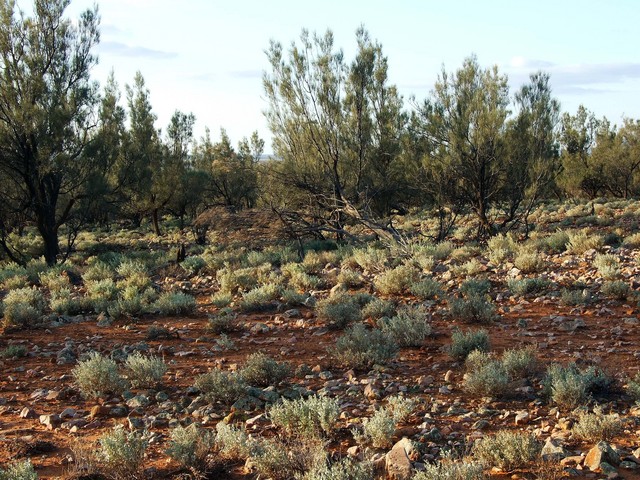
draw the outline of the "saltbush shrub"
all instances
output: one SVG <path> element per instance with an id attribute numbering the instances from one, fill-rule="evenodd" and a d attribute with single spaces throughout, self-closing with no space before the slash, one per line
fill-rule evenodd
<path id="1" fill-rule="evenodd" d="M 456 319 L 470 323 L 489 323 L 496 319 L 496 310 L 494 304 L 482 297 L 473 295 L 466 298 L 454 298 L 450 300 L 450 315 Z"/>
<path id="2" fill-rule="evenodd" d="M 392 438 L 397 427 L 397 423 L 392 412 L 385 408 L 378 408 L 371 418 L 364 418 L 361 430 L 355 429 L 351 431 L 356 442 L 363 445 L 370 445 L 376 448 L 386 448 L 392 445 Z"/>
<path id="3" fill-rule="evenodd" d="M 421 346 L 425 338 L 430 335 L 432 330 L 427 311 L 425 309 L 417 307 L 406 307 L 399 310 L 395 316 L 391 318 L 383 318 L 378 321 L 378 325 L 385 334 L 391 337 L 398 346 L 403 347 L 417 347 Z"/>
<path id="4" fill-rule="evenodd" d="M 144 477 L 142 470 L 144 457 L 147 446 L 147 443 L 138 432 L 126 432 L 121 425 L 102 435 L 99 440 L 100 449 L 99 454 L 110 476 L 116 480 L 141 479 Z"/>
<path id="5" fill-rule="evenodd" d="M 231 405 L 247 391 L 247 385 L 243 378 L 235 372 L 229 372 L 218 369 L 213 369 L 208 372 L 200 375 L 196 377 L 194 385 L 205 397 L 210 403 L 219 402 L 225 405 Z"/>
<path id="6" fill-rule="evenodd" d="M 361 308 L 352 296 L 345 294 L 337 294 L 317 302 L 315 309 L 318 319 L 325 321 L 330 328 L 342 329 L 352 323 L 359 321 L 362 316 Z"/>
<path id="7" fill-rule="evenodd" d="M 0 480 L 37 480 L 38 476 L 30 460 L 24 460 L 22 461 L 16 461 L 11 463 L 5 468 L 0 468 Z"/>
<path id="8" fill-rule="evenodd" d="M 140 351 L 128 356 L 125 362 L 125 367 L 127 371 L 127 377 L 132 387 L 137 388 L 141 388 L 154 387 L 162 381 L 162 379 L 168 368 L 165 362 L 160 358 L 153 356 L 143 356 Z"/>
<path id="9" fill-rule="evenodd" d="M 180 315 L 187 315 L 193 313 L 196 308 L 196 301 L 193 296 L 180 292 L 163 292 L 152 306 L 152 310 L 156 311 L 161 315 L 171 316 Z"/>
<path id="10" fill-rule="evenodd" d="M 541 447 L 534 437 L 527 433 L 506 431 L 502 430 L 493 436 L 488 436 L 476 441 L 472 449 L 474 459 L 487 467 L 497 467 L 504 471 L 509 471 L 518 468 L 525 467 L 530 462 L 536 459 L 541 451 Z"/>
<path id="11" fill-rule="evenodd" d="M 5 326 L 20 326 L 25 327 L 33 324 L 39 320 L 43 314 L 46 305 L 46 301 L 42 293 L 35 287 L 29 288 L 27 287 L 9 291 L 3 301 L 4 319 Z"/>
<path id="12" fill-rule="evenodd" d="M 272 406 L 267 413 L 273 424 L 281 428 L 290 436 L 298 436 L 310 439 L 330 435 L 335 428 L 340 412 L 338 400 L 326 397 L 312 396 L 306 399 L 290 400 L 285 400 Z"/>
<path id="13" fill-rule="evenodd" d="M 596 407 L 592 413 L 581 413 L 577 423 L 573 426 L 572 433 L 577 439 L 594 443 L 601 441 L 612 441 L 622 430 L 622 423 L 618 414 L 604 414 L 600 408 Z"/>
<path id="14" fill-rule="evenodd" d="M 206 472 L 208 462 L 207 458 L 215 443 L 215 434 L 209 430 L 203 429 L 198 424 L 194 423 L 186 427 L 179 426 L 171 430 L 170 434 L 170 438 L 166 452 L 168 456 L 175 460 L 182 467 L 191 470 L 196 477 Z"/>
<path id="15" fill-rule="evenodd" d="M 488 332 L 484 329 L 480 330 L 469 330 L 464 332 L 459 329 L 455 329 L 452 334 L 451 344 L 448 350 L 450 356 L 458 361 L 465 360 L 469 354 L 475 350 L 486 352 L 490 350 L 490 345 Z"/>
<path id="16" fill-rule="evenodd" d="M 408 290 L 416 281 L 420 273 L 412 266 L 408 265 L 401 265 L 393 269 L 382 272 L 375 278 L 374 285 L 379 292 L 386 295 L 398 295 Z"/>
<path id="17" fill-rule="evenodd" d="M 290 366 L 285 363 L 280 363 L 269 356 L 261 352 L 257 352 L 250 355 L 246 360 L 238 374 L 249 384 L 255 386 L 260 386 L 264 387 L 278 385 L 288 378 L 292 373 Z"/>
<path id="18" fill-rule="evenodd" d="M 117 394 L 121 393 L 126 387 L 126 383 L 123 377 L 119 374 L 117 364 L 112 360 L 103 356 L 97 352 L 91 352 L 86 360 L 80 361 L 72 371 L 72 374 L 77 385 L 83 395 L 88 398 L 98 398 L 108 393 Z"/>
<path id="19" fill-rule="evenodd" d="M 377 364 L 382 365 L 397 355 L 398 348 L 394 341 L 378 329 L 374 329 L 368 330 L 363 324 L 359 323 L 347 329 L 344 334 L 337 339 L 334 346 L 330 351 L 339 363 L 350 368 L 359 369 L 365 369 Z"/>

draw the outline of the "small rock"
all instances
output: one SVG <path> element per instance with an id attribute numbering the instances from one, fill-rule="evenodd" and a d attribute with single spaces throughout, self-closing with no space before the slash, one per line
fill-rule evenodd
<path id="1" fill-rule="evenodd" d="M 426 387 L 431 386 L 434 382 L 435 380 L 433 376 L 428 375 L 425 375 L 418 377 L 416 384 L 421 387 Z"/>
<path id="2" fill-rule="evenodd" d="M 607 442 L 601 441 L 588 452 L 583 464 L 592 471 L 598 470 L 603 462 L 610 464 L 617 465 L 621 462 L 619 456 Z"/>
<path id="3" fill-rule="evenodd" d="M 40 415 L 39 420 L 41 424 L 45 425 L 48 429 L 52 429 L 56 427 L 62 423 L 60 416 L 56 414 L 46 414 L 44 415 Z"/>
<path id="4" fill-rule="evenodd" d="M 565 448 L 558 444 L 557 440 L 548 437 L 545 444 L 542 449 L 541 454 L 542 458 L 547 461 L 552 460 L 558 461 L 563 459 L 569 455 Z"/>
<path id="5" fill-rule="evenodd" d="M 27 419 L 33 419 L 37 417 L 37 416 L 36 412 L 32 409 L 28 407 L 24 407 L 19 414 L 20 418 Z"/>
<path id="6" fill-rule="evenodd" d="M 395 444 L 389 453 L 388 452 L 385 458 L 386 465 L 386 469 L 388 476 L 391 480 L 409 480 L 412 475 L 412 467 L 411 462 L 405 448 L 406 444 L 409 440 L 405 438 Z"/>
<path id="7" fill-rule="evenodd" d="M 529 418 L 530 420 L 530 415 L 528 411 L 524 411 L 519 413 L 515 416 L 515 425 L 519 425 L 528 423 Z"/>

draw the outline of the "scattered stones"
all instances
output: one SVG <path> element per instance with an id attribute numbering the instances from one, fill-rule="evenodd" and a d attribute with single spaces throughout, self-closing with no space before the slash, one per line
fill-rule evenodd
<path id="1" fill-rule="evenodd" d="M 618 465 L 620 462 L 620 458 L 617 452 L 612 448 L 610 444 L 604 441 L 601 441 L 588 452 L 583 464 L 592 471 L 598 470 L 603 462 L 614 465 Z"/>

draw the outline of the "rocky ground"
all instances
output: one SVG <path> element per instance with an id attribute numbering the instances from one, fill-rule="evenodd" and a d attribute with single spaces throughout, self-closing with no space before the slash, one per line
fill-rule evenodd
<path id="1" fill-rule="evenodd" d="M 496 320 L 476 326 L 451 316 L 446 300 L 426 301 L 433 333 L 417 348 L 403 348 L 393 361 L 363 372 L 339 365 L 327 350 L 343 332 L 334 330 L 317 318 L 313 307 L 283 308 L 269 313 L 239 314 L 238 329 L 229 335 L 236 349 L 222 351 L 208 327 L 207 314 L 218 311 L 209 301 L 217 288 L 215 278 L 204 274 L 184 279 L 164 279 L 198 298 L 198 312 L 186 318 L 161 318 L 149 316 L 112 322 L 92 315 L 59 318 L 35 330 L 6 330 L 0 338 L 1 346 L 24 345 L 26 357 L 0 359 L 0 462 L 30 457 L 41 479 L 69 478 L 74 470 L 73 450 L 78 441 L 88 445 L 115 425 L 146 432 L 150 445 L 144 467 L 149 478 L 169 478 L 180 473 L 179 467 L 164 454 L 170 428 L 195 420 L 210 429 L 223 420 L 240 426 L 253 435 L 270 437 L 278 434 L 265 414 L 265 407 L 283 398 L 297 398 L 315 393 L 339 399 L 341 412 L 337 431 L 327 447 L 336 455 L 370 458 L 395 478 L 410 478 L 410 472 L 442 458 L 445 451 L 468 453 L 474 441 L 504 429 L 532 433 L 544 446 L 543 453 L 549 461 L 510 471 L 486 470 L 489 476 L 519 478 L 640 478 L 640 408 L 623 387 L 640 371 L 640 309 L 631 294 L 627 299 L 614 299 L 598 294 L 601 278 L 592 264 L 598 252 L 592 248 L 580 254 L 540 254 L 545 269 L 540 274 L 553 283 L 544 294 L 513 295 L 504 280 L 526 276 L 509 261 L 495 266 L 478 254 L 479 274 L 491 281 L 490 296 L 497 308 Z M 464 390 L 464 364 L 448 355 L 452 330 L 456 328 L 486 328 L 494 352 L 533 345 L 539 362 L 537 370 L 510 387 L 510 392 L 497 398 L 473 396 Z M 623 428 L 608 443 L 578 440 L 572 429 L 581 412 L 559 408 L 542 394 L 541 380 L 548 365 L 555 362 L 597 366 L 615 380 L 608 391 L 596 393 L 584 408 L 600 405 L 605 412 L 618 414 Z M 133 352 L 152 353 L 164 359 L 169 368 L 160 386 L 152 390 L 131 390 L 123 395 L 87 401 L 79 392 L 70 373 L 80 358 L 92 349 L 117 358 Z M 215 367 L 233 371 L 241 367 L 248 354 L 260 351 L 290 364 L 295 374 L 282 384 L 251 389 L 230 408 L 205 402 L 193 386 L 195 376 Z M 381 449 L 358 446 L 350 432 L 391 396 L 399 394 L 417 401 L 412 415 L 395 430 L 390 447 Z M 635 290 L 640 286 L 640 270 L 634 249 L 601 247 L 620 258 L 620 278 Z M 448 260 L 436 265 L 433 274 L 449 295 L 455 295 L 464 276 L 455 273 L 454 262 Z M 575 307 L 563 304 L 560 293 L 562 286 L 582 281 L 591 300 Z M 256 478 L 249 464 L 228 464 L 211 478 Z M 171 334 L 159 339 L 148 339 L 149 326 L 165 326 Z M 408 294 L 394 299 L 406 303 L 418 303 Z M 328 289 L 311 292 L 320 299 L 330 294 Z M 330 276 L 338 266 L 327 265 L 322 274 Z"/>

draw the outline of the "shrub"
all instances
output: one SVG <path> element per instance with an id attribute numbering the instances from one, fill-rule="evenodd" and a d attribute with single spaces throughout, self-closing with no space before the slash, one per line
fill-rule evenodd
<path id="1" fill-rule="evenodd" d="M 153 387 L 160 383 L 167 370 L 167 366 L 163 360 L 154 356 L 145 356 L 137 352 L 126 358 L 125 366 L 128 372 L 127 377 L 132 387 Z"/>
<path id="2" fill-rule="evenodd" d="M 578 231 L 573 231 L 569 233 L 569 241 L 567 245 L 567 252 L 578 255 L 582 254 L 591 249 L 599 250 L 604 244 L 603 238 L 599 235 L 585 230 L 580 230 Z"/>
<path id="3" fill-rule="evenodd" d="M 550 235 L 546 238 L 544 240 L 545 249 L 552 253 L 560 253 L 564 252 L 567 248 L 570 238 L 568 233 L 560 230 Z"/>
<path id="4" fill-rule="evenodd" d="M 442 297 L 443 293 L 442 286 L 438 281 L 430 277 L 428 277 L 412 284 L 409 289 L 411 294 L 417 298 L 421 300 L 430 300 L 434 299 L 438 297 Z"/>
<path id="5" fill-rule="evenodd" d="M 315 309 L 317 315 L 319 319 L 327 322 L 329 327 L 339 329 L 344 328 L 351 323 L 359 321 L 362 315 L 360 306 L 355 302 L 353 297 L 345 294 L 338 294 L 319 301 L 317 303 Z"/>
<path id="6" fill-rule="evenodd" d="M 39 278 L 40 284 L 45 287 L 51 292 L 55 292 L 62 289 L 69 289 L 71 285 L 68 276 L 62 271 L 58 268 L 54 268 L 49 271 L 40 273 Z"/>
<path id="7" fill-rule="evenodd" d="M 368 330 L 363 324 L 358 323 L 349 328 L 345 333 L 336 340 L 335 345 L 331 351 L 336 360 L 340 363 L 351 368 L 360 369 L 368 368 L 376 364 L 383 364 L 395 356 L 398 349 L 397 345 L 386 335 L 381 330 L 377 329 Z"/>
<path id="8" fill-rule="evenodd" d="M 569 306 L 573 306 L 586 305 L 590 303 L 590 295 L 588 290 L 578 290 L 564 289 L 561 291 L 561 295 L 560 302 L 564 305 Z"/>
<path id="9" fill-rule="evenodd" d="M 374 284 L 377 290 L 383 294 L 390 295 L 398 295 L 409 289 L 412 284 L 417 280 L 419 273 L 415 268 L 409 265 L 401 265 L 393 269 L 380 273 L 375 279 Z"/>
<path id="10" fill-rule="evenodd" d="M 362 276 L 359 272 L 344 268 L 343 267 L 337 277 L 337 282 L 343 284 L 349 288 L 355 288 L 360 287 L 364 284 L 364 280 Z"/>
<path id="11" fill-rule="evenodd" d="M 629 235 L 623 239 L 622 244 L 622 246 L 629 249 L 636 249 L 640 248 L 640 232 Z"/>
<path id="12" fill-rule="evenodd" d="M 229 306 L 233 300 L 233 298 L 230 294 L 223 292 L 217 292 L 216 294 L 212 295 L 211 299 L 211 303 L 215 306 L 219 308 L 223 308 Z"/>
<path id="13" fill-rule="evenodd" d="M 424 340 L 432 331 L 430 323 L 428 321 L 428 315 L 425 309 L 421 308 L 413 308 L 408 307 L 401 309 L 393 318 L 383 318 L 378 321 L 378 325 L 385 334 L 390 336 L 399 347 L 416 347 L 421 346 Z"/>
<path id="14" fill-rule="evenodd" d="M 426 464 L 424 470 L 419 472 L 411 478 L 413 480 L 483 480 L 487 478 L 484 473 L 482 465 L 470 462 L 462 462 L 442 461 L 436 464 Z"/>
<path id="15" fill-rule="evenodd" d="M 613 414 L 605 415 L 600 408 L 595 408 L 593 413 L 582 413 L 579 418 L 578 422 L 574 426 L 572 430 L 573 435 L 580 440 L 592 443 L 596 443 L 600 441 L 612 441 L 622 430 L 622 423 L 619 416 Z"/>
<path id="16" fill-rule="evenodd" d="M 179 265 L 190 275 L 194 275 L 198 273 L 202 270 L 207 266 L 207 262 L 200 256 L 196 255 L 194 256 L 190 256 L 184 259 Z"/>
<path id="17" fill-rule="evenodd" d="M 205 397 L 210 402 L 219 402 L 228 406 L 233 403 L 246 392 L 247 386 L 243 378 L 235 372 L 228 372 L 217 369 L 213 369 L 206 373 L 196 377 L 194 385 Z"/>
<path id="18" fill-rule="evenodd" d="M 476 323 L 487 323 L 491 322 L 496 318 L 495 307 L 493 304 L 482 297 L 476 296 L 471 296 L 467 298 L 455 298 L 450 301 L 450 315 L 465 322 Z"/>
<path id="19" fill-rule="evenodd" d="M 97 352 L 91 352 L 88 359 L 82 361 L 72 370 L 72 374 L 78 387 L 83 395 L 88 398 L 97 398 L 102 396 L 107 393 L 117 394 L 122 392 L 126 386 L 124 379 L 119 375 L 116 363 L 112 360 L 103 356 Z"/>
<path id="20" fill-rule="evenodd" d="M 523 378 L 529 373 L 533 372 L 537 367 L 537 359 L 535 353 L 535 349 L 531 346 L 522 348 L 506 350 L 502 356 L 502 364 L 506 372 L 512 380 Z"/>
<path id="21" fill-rule="evenodd" d="M 460 286 L 460 290 L 463 295 L 468 298 L 473 297 L 482 297 L 488 294 L 491 287 L 491 282 L 487 279 L 468 279 L 463 282 Z"/>
<path id="22" fill-rule="evenodd" d="M 620 267 L 619 259 L 615 255 L 609 254 L 597 254 L 594 259 L 593 264 L 597 269 L 599 274 L 605 279 L 610 280 L 615 279 L 619 274 L 619 265 Z"/>
<path id="23" fill-rule="evenodd" d="M 250 385 L 267 387 L 266 386 L 278 385 L 291 375 L 291 370 L 288 364 L 284 363 L 279 363 L 275 360 L 264 353 L 259 352 L 250 355 L 246 360 L 244 365 L 239 372 L 240 376 Z"/>
<path id="24" fill-rule="evenodd" d="M 195 422 L 187 427 L 179 426 L 171 430 L 169 444 L 166 451 L 167 455 L 176 461 L 184 468 L 191 470 L 196 476 L 205 472 L 207 465 L 207 458 L 215 442 L 215 435 L 209 430 L 202 429 Z"/>
<path id="25" fill-rule="evenodd" d="M 290 306 L 301 305 L 305 304 L 305 301 L 307 301 L 308 296 L 291 289 L 284 289 L 281 293 L 281 298 L 284 303 Z"/>
<path id="26" fill-rule="evenodd" d="M 626 282 L 619 280 L 615 281 L 608 281 L 603 284 L 601 288 L 601 293 L 609 297 L 614 298 L 618 300 L 624 300 L 628 297 L 631 292 L 631 288 Z"/>
<path id="27" fill-rule="evenodd" d="M 537 272 L 544 268 L 544 261 L 542 260 L 537 252 L 523 252 L 518 254 L 514 260 L 514 264 L 521 272 L 526 273 L 532 273 Z"/>
<path id="28" fill-rule="evenodd" d="M 545 394 L 551 398 L 558 406 L 569 409 L 573 409 L 585 403 L 592 392 L 605 390 L 611 385 L 612 381 L 604 372 L 593 367 L 590 367 L 584 370 L 579 370 L 577 366 L 573 363 L 566 366 L 558 364 L 553 364 L 547 369 L 547 373 L 542 382 Z"/>
<path id="29" fill-rule="evenodd" d="M 269 415 L 274 425 L 281 427 L 289 435 L 294 435 L 309 438 L 320 438 L 323 434 L 330 435 L 335 427 L 340 413 L 338 400 L 325 397 L 312 396 L 306 399 L 292 400 L 284 400 L 280 403 L 273 405 L 269 410 Z"/>
<path id="30" fill-rule="evenodd" d="M 627 383 L 626 389 L 628 394 L 632 396 L 636 400 L 640 400 L 640 371 L 634 378 Z"/>
<path id="31" fill-rule="evenodd" d="M 376 273 L 384 272 L 387 268 L 387 264 L 389 257 L 388 252 L 384 250 L 378 249 L 369 246 L 365 249 L 355 249 L 352 253 L 352 259 L 357 265 L 365 271 Z"/>
<path id="32" fill-rule="evenodd" d="M 43 295 L 36 287 L 30 288 L 27 287 L 9 291 L 4 300 L 4 322 L 6 326 L 27 326 L 34 323 L 39 320 L 43 313 L 46 305 L 45 299 Z"/>
<path id="33" fill-rule="evenodd" d="M 361 431 L 353 429 L 352 433 L 357 443 L 364 445 L 370 445 L 376 448 L 384 448 L 388 447 L 392 444 L 391 440 L 396 430 L 397 423 L 392 413 L 387 408 L 380 408 L 375 411 L 374 415 L 370 418 L 364 419 Z"/>
<path id="34" fill-rule="evenodd" d="M 9 345 L 0 353 L 0 357 L 5 358 L 19 358 L 23 357 L 27 355 L 27 348 L 22 345 Z"/>
<path id="35" fill-rule="evenodd" d="M 280 286 L 270 283 L 253 289 L 243 294 L 240 304 L 240 309 L 245 312 L 254 312 L 267 310 L 276 307 L 272 302 L 280 297 Z"/>
<path id="36" fill-rule="evenodd" d="M 115 274 L 115 271 L 107 262 L 97 261 L 88 267 L 82 275 L 83 280 L 87 283 L 92 282 L 98 282 L 103 280 L 112 279 Z"/>
<path id="37" fill-rule="evenodd" d="M 196 301 L 193 296 L 180 292 L 163 292 L 152 306 L 152 309 L 162 315 L 167 315 L 169 316 L 185 314 L 190 314 L 194 312 L 196 308 Z"/>
<path id="38" fill-rule="evenodd" d="M 524 295 L 532 293 L 539 293 L 545 291 L 551 285 L 550 281 L 544 278 L 526 278 L 521 280 L 511 279 L 508 280 L 507 285 L 511 292 L 517 295 Z"/>
<path id="39" fill-rule="evenodd" d="M 412 399 L 408 399 L 397 395 L 395 396 L 391 396 L 386 399 L 387 403 L 387 410 L 391 412 L 392 415 L 396 422 L 401 423 L 406 421 L 413 412 L 415 408 L 415 403 Z"/>
<path id="40" fill-rule="evenodd" d="M 501 362 L 493 358 L 488 354 L 478 350 L 473 350 L 467 357 L 465 362 L 466 370 L 463 385 L 466 392 L 476 395 L 489 396 L 500 396 L 504 394 L 508 391 L 509 375 Z"/>
<path id="41" fill-rule="evenodd" d="M 371 302 L 367 303 L 362 310 L 362 318 L 370 318 L 374 320 L 377 320 L 384 317 L 393 317 L 396 313 L 396 305 L 394 302 L 377 298 L 374 298 Z"/>
<path id="42" fill-rule="evenodd" d="M 449 348 L 449 355 L 458 361 L 465 360 L 470 353 L 475 350 L 483 351 L 484 352 L 489 351 L 490 347 L 488 332 L 485 330 L 469 330 L 466 332 L 457 329 L 452 332 L 452 342 Z"/>
<path id="43" fill-rule="evenodd" d="M 274 439 L 261 439 L 256 445 L 250 457 L 251 464 L 255 467 L 261 478 L 270 478 L 274 480 L 287 480 L 298 477 L 325 461 L 326 455 L 323 445 L 317 442 L 302 442 L 287 444 L 282 441 Z"/>
<path id="44" fill-rule="evenodd" d="M 112 279 L 108 278 L 109 279 L 86 281 L 86 295 L 93 305 L 93 308 L 96 313 L 105 312 L 107 310 L 109 303 L 117 299 L 119 290 L 115 283 Z"/>
<path id="45" fill-rule="evenodd" d="M 143 477 L 141 470 L 146 449 L 147 444 L 138 433 L 134 432 L 127 433 L 121 426 L 119 426 L 101 436 L 99 440 L 101 457 L 111 476 L 117 480 L 137 479 Z"/>
<path id="46" fill-rule="evenodd" d="M 30 460 L 25 460 L 23 461 L 17 461 L 8 465 L 6 469 L 0 469 L 0 480 L 37 480 L 38 476 Z"/>
<path id="47" fill-rule="evenodd" d="M 476 258 L 474 258 L 458 266 L 453 267 L 451 271 L 454 275 L 458 277 L 465 276 L 473 276 L 478 274 L 482 272 L 483 266 Z"/>
<path id="48" fill-rule="evenodd" d="M 216 446 L 221 457 L 232 460 L 244 460 L 251 456 L 256 449 L 257 445 L 257 441 L 246 434 L 243 430 L 223 422 L 219 422 L 216 427 Z"/>
<path id="49" fill-rule="evenodd" d="M 52 312 L 59 314 L 70 315 L 74 315 L 91 308 L 88 306 L 89 301 L 79 298 L 74 298 L 69 289 L 64 288 L 53 292 L 51 294 L 49 306 Z"/>
<path id="50" fill-rule="evenodd" d="M 359 463 L 349 459 L 344 459 L 332 464 L 321 463 L 303 475 L 299 480 L 371 480 L 374 476 L 373 465 L 369 463 Z"/>
<path id="51" fill-rule="evenodd" d="M 235 329 L 237 316 L 231 308 L 224 308 L 213 314 L 208 314 L 208 331 L 216 334 L 225 333 L 229 333 Z"/>
<path id="52" fill-rule="evenodd" d="M 524 433 L 505 431 L 499 431 L 496 435 L 489 437 L 485 437 L 477 441 L 473 447 L 473 457 L 482 464 L 488 467 L 497 467 L 504 471 L 508 471 L 526 466 L 530 462 L 536 459 L 541 450 L 540 446 L 533 436 Z"/>

